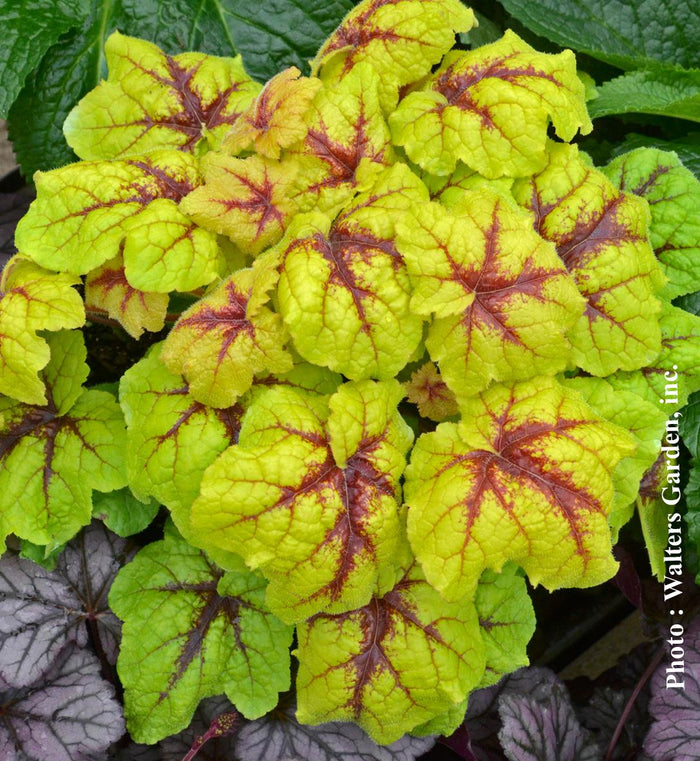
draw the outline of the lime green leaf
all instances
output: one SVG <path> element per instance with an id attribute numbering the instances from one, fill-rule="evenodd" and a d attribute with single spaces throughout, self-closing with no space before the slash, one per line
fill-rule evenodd
<path id="1" fill-rule="evenodd" d="M 429 73 L 431 69 L 454 44 L 456 32 L 467 32 L 475 23 L 473 11 L 455 0 L 364 0 L 351 11 L 323 45 L 312 63 L 312 71 L 317 72 L 320 68 L 322 78 L 329 83 L 341 80 L 363 62 L 368 62 L 381 75 L 380 88 L 383 110 L 388 113 L 395 108 L 400 87 L 420 79 Z"/>
<path id="2" fill-rule="evenodd" d="M 623 458 L 616 467 L 613 474 L 615 489 L 613 506 L 608 519 L 616 537 L 620 528 L 632 517 L 641 479 L 657 458 L 667 414 L 662 405 L 650 403 L 630 391 L 620 388 L 615 389 L 604 379 L 587 377 L 564 380 L 565 385 L 578 391 L 597 415 L 629 431 L 635 439 L 636 451 L 630 456 Z"/>
<path id="3" fill-rule="evenodd" d="M 278 74 L 269 81 L 255 100 L 237 120 L 226 136 L 222 144 L 222 149 L 228 153 L 235 154 L 252 146 L 256 153 L 274 159 L 279 159 L 281 150 L 304 138 L 308 130 L 308 125 L 305 117 L 313 99 L 321 84 L 320 80 L 301 77 L 300 72 L 296 67 L 291 67 Z"/>
<path id="4" fill-rule="evenodd" d="M 405 498 L 408 505 L 408 537 L 430 583 L 451 601 L 474 591 L 482 571 L 487 568 L 497 571 L 510 559 L 521 565 L 534 585 L 540 583 L 549 589 L 571 586 L 592 586 L 610 578 L 615 572 L 607 516 L 613 503 L 612 473 L 618 461 L 635 450 L 632 437 L 620 428 L 598 419 L 578 396 L 547 377 L 513 385 L 498 385 L 462 405 L 462 423 L 441 423 L 434 432 L 419 437 L 406 472 Z"/>
<path id="5" fill-rule="evenodd" d="M 209 282 L 218 274 L 219 256 L 215 235 L 194 225 L 178 208 L 177 202 L 199 184 L 196 160 L 190 155 L 177 151 L 157 151 L 141 158 L 107 162 L 81 162 L 35 176 L 37 198 L 17 227 L 16 242 L 19 249 L 41 265 L 75 274 L 85 274 L 117 256 L 123 247 L 126 278 L 131 286 L 140 290 L 166 293 L 172 290 L 191 290 Z"/>
<path id="6" fill-rule="evenodd" d="M 293 369 L 292 357 L 284 348 L 287 335 L 280 316 L 263 306 L 268 299 L 267 292 L 274 282 L 257 276 L 251 268 L 239 271 L 221 283 L 216 289 L 196 303 L 181 316 L 164 343 L 162 359 L 172 372 L 181 374 L 188 380 L 190 394 L 199 401 L 217 408 L 231 407 L 250 387 L 255 374 L 265 371 L 283 373 Z"/>
<path id="7" fill-rule="evenodd" d="M 140 532 L 149 526 L 159 511 L 160 506 L 157 501 L 149 499 L 145 502 L 136 499 L 130 489 L 126 488 L 107 493 L 94 492 L 93 497 L 93 517 L 102 521 L 113 532 L 122 537 L 127 537 Z"/>
<path id="8" fill-rule="evenodd" d="M 38 335 L 36 331 L 68 329 L 80 327 L 85 321 L 84 307 L 78 292 L 71 287 L 79 283 L 79 279 L 69 274 L 48 272 L 30 261 L 17 255 L 4 268 L 0 282 L 0 392 L 28 404 L 43 404 L 47 402 L 43 383 L 36 374 L 49 363 L 50 352 L 46 341 Z"/>
<path id="9" fill-rule="evenodd" d="M 571 140 L 579 130 L 585 135 L 593 129 L 586 111 L 583 84 L 576 75 L 575 58 L 571 51 L 550 55 L 537 52 L 508 29 L 501 40 L 469 52 L 456 52 L 449 54 L 423 90 L 411 93 L 403 99 L 389 120 L 394 143 L 404 147 L 410 159 L 427 171 L 439 175 L 451 174 L 459 159 L 489 179 L 502 176 L 520 177 L 541 169 L 545 162 L 546 133 L 549 117 L 553 122 L 557 135 L 564 140 Z"/>
<path id="10" fill-rule="evenodd" d="M 458 398 L 469 396 L 487 387 L 492 380 L 514 380 L 563 370 L 569 361 L 570 347 L 565 333 L 580 317 L 584 304 L 574 282 L 551 245 L 540 238 L 533 230 L 531 216 L 515 206 L 513 202 L 484 187 L 477 191 L 465 191 L 461 203 L 451 213 L 435 203 L 423 207 L 414 222 L 398 224 L 398 247 L 406 260 L 414 291 L 410 306 L 419 314 L 436 314 L 425 341 L 431 358 L 439 363 L 441 376 Z"/>
<path id="11" fill-rule="evenodd" d="M 484 670 L 484 650 L 474 604 L 468 601 L 446 602 L 426 581 L 415 564 L 390 592 L 372 599 L 368 606 L 340 615 L 320 614 L 298 627 L 298 658 L 300 663 L 297 681 L 298 708 L 297 717 L 300 722 L 312 724 L 332 720 L 357 722 L 375 741 L 385 744 L 462 702 L 470 690 L 478 684 Z"/>
<path id="12" fill-rule="evenodd" d="M 186 727 L 201 699 L 224 692 L 242 714 L 251 719 L 261 716 L 276 705 L 279 692 L 289 688 L 289 652 L 293 631 L 269 613 L 264 604 L 265 582 L 259 575 L 246 571 L 225 573 L 217 568 L 200 552 L 181 539 L 168 534 L 165 540 L 148 545 L 118 575 L 112 586 L 109 597 L 110 608 L 124 621 L 118 665 L 119 676 L 125 688 L 125 712 L 130 733 L 137 742 L 153 743 Z"/>
<path id="13" fill-rule="evenodd" d="M 681 478 L 675 458 L 667 458 L 665 453 L 660 453 L 656 461 L 643 478 L 636 502 L 636 506 L 652 574 L 662 583 L 667 573 L 672 576 L 681 575 L 682 570 L 678 570 L 680 561 L 672 567 L 664 561 L 665 551 L 669 545 L 668 539 L 671 528 L 677 534 L 681 529 L 680 525 L 673 526 L 676 520 L 680 521 L 680 511 L 672 523 L 669 516 L 676 511 L 670 503 L 677 498 L 679 502 L 682 495 L 680 486 Z M 681 413 L 677 411 L 669 417 L 667 430 L 675 439 L 678 431 L 678 423 Z M 676 466 L 673 471 L 668 469 L 669 464 Z M 664 446 L 670 446 L 664 441 Z"/>
<path id="14" fill-rule="evenodd" d="M 471 169 L 463 163 L 459 163 L 451 175 L 433 175 L 423 171 L 420 176 L 430 191 L 431 199 L 437 200 L 448 209 L 453 209 L 464 197 L 464 190 L 476 190 L 484 186 L 502 194 L 508 195 L 515 179 L 508 177 L 502 177 L 495 180 L 489 180 Z"/>
<path id="15" fill-rule="evenodd" d="M 81 386 L 87 376 L 86 353 L 81 334 L 77 332 L 62 332 L 47 337 L 52 357 L 42 374 L 47 389 L 45 406 L 31 406 L 0 397 L 0 533 L 1 542 L 10 532 L 39 545 L 50 545 L 50 549 L 72 538 L 80 528 L 90 522 L 92 507 L 92 490 L 109 491 L 123 487 L 126 482 L 124 463 L 125 437 L 123 416 L 112 395 L 105 391 L 83 390 Z"/>
<path id="16" fill-rule="evenodd" d="M 697 267 L 700 256 L 700 222 L 697 211 L 700 206 L 700 183 L 689 170 L 682 165 L 676 154 L 650 148 L 640 148 L 617 158 L 606 167 L 605 174 L 623 191 L 637 195 L 647 200 L 651 210 L 650 241 L 669 283 L 663 293 L 669 299 L 688 293 L 700 290 L 700 272 Z"/>
<path id="17" fill-rule="evenodd" d="M 655 406 L 661 403 L 666 407 L 667 414 L 684 406 L 690 394 L 700 388 L 700 317 L 670 305 L 664 302 L 660 322 L 662 348 L 657 357 L 645 367 L 637 371 L 615 373 L 607 379 L 616 390 L 630 390 Z"/>
<path id="18" fill-rule="evenodd" d="M 192 506 L 191 523 L 205 549 L 210 545 L 241 554 L 250 567 L 261 568 L 272 582 L 267 598 L 274 612 L 288 621 L 299 621 L 324 608 L 338 613 L 366 604 L 377 586 L 393 585 L 394 558 L 402 538 L 397 499 L 406 453 L 412 441 L 412 433 L 395 410 L 402 393 L 397 381 L 382 383 L 363 381 L 343 385 L 329 402 L 283 385 L 258 394 L 248 409 L 236 446 L 229 447 L 205 473 L 199 497 Z"/>
<path id="19" fill-rule="evenodd" d="M 109 72 L 109 77 L 83 98 L 68 116 L 64 124 L 64 133 L 68 142 L 80 158 L 88 160 L 119 158 L 143 154 L 159 148 L 178 148 L 192 153 L 204 138 L 216 145 L 252 101 L 260 87 L 244 71 L 241 58 L 219 58 L 199 53 L 185 53 L 171 57 L 150 42 L 114 32 L 105 43 L 104 51 Z"/>
<path id="20" fill-rule="evenodd" d="M 445 383 L 434 363 L 428 361 L 412 374 L 409 382 L 405 384 L 406 394 L 409 401 L 417 405 L 420 415 L 439 422 L 458 414 L 457 400 L 454 394 Z"/>
<path id="21" fill-rule="evenodd" d="M 427 201 L 427 191 L 419 180 L 404 165 L 398 165 L 381 175 L 371 190 L 356 197 L 352 205 L 331 224 L 330 218 L 319 213 L 298 216 L 292 225 L 282 246 L 282 259 L 278 295 L 281 312 L 299 353 L 310 362 L 328 367 L 352 379 L 375 378 L 390 379 L 407 363 L 422 338 L 422 319 L 409 311 L 410 284 L 406 268 L 394 242 L 396 222 L 417 204 Z"/>
<path id="22" fill-rule="evenodd" d="M 652 114 L 686 119 L 700 123 L 700 70 L 684 71 L 675 69 L 668 71 L 633 71 L 596 87 L 599 96 L 588 105 L 592 119 L 614 114 L 637 113 Z"/>
<path id="23" fill-rule="evenodd" d="M 369 65 L 363 64 L 354 68 L 340 83 L 326 84 L 316 94 L 307 117 L 308 127 L 305 139 L 289 149 L 289 154 L 300 167 L 296 183 L 298 204 L 304 209 L 315 207 L 334 213 L 353 196 L 362 173 L 358 171 L 364 159 L 365 172 L 378 171 L 393 161 L 389 131 L 381 111 L 378 98 L 378 75 Z"/>
<path id="24" fill-rule="evenodd" d="M 485 687 L 498 682 L 501 677 L 529 664 L 526 648 L 535 630 L 535 612 L 528 593 L 524 577 L 519 573 L 516 565 L 508 563 L 499 574 L 489 570 L 484 572 L 479 582 L 474 601 L 479 619 L 486 658 L 486 668 L 479 687 Z"/>
<path id="25" fill-rule="evenodd" d="M 676 153 L 685 167 L 692 171 L 696 177 L 700 179 L 700 132 L 694 131 L 673 139 L 666 139 L 629 132 L 623 141 L 615 144 L 612 148 L 610 155 L 614 158 L 640 147 L 649 147 Z"/>
<path id="26" fill-rule="evenodd" d="M 241 159 L 215 153 L 207 156 L 203 162 L 205 185 L 193 191 L 181 203 L 180 208 L 199 224 L 212 231 L 229 237 L 245 254 L 257 254 L 263 249 L 279 240 L 291 216 L 296 210 L 296 203 L 290 198 L 292 185 L 296 172 L 296 165 L 292 162 L 276 162 L 257 156 Z"/>
<path id="27" fill-rule="evenodd" d="M 574 146 L 550 143 L 548 150 L 548 163 L 544 170 L 532 178 L 516 181 L 514 195 L 520 204 L 532 210 L 535 216 L 535 228 L 542 237 L 555 243 L 557 251 L 587 301 L 585 312 L 569 334 L 575 362 L 586 371 L 595 375 L 606 375 L 618 369 L 629 370 L 638 368 L 654 358 L 661 348 L 657 317 L 660 305 L 654 294 L 663 285 L 663 278 L 648 241 L 649 210 L 646 203 L 632 194 L 620 193 L 604 175 L 593 168 Z"/>
<path id="28" fill-rule="evenodd" d="M 138 339 L 144 331 L 158 332 L 164 327 L 169 301 L 167 293 L 156 293 L 139 291 L 131 286 L 126 278 L 122 255 L 118 256 L 87 274 L 85 285 L 85 302 L 88 312 L 106 312 L 109 317 L 118 321 L 131 336 Z"/>

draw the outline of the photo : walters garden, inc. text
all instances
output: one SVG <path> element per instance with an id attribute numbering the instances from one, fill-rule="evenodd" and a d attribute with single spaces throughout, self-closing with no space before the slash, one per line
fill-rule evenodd
<path id="1" fill-rule="evenodd" d="M 700 760 L 700 182 L 700 10 L 683 1 L 535 0 L 333 0 L 326 2 L 211 0 L 1 0 L 0 107 L 20 169 L 0 180 L 0 648 L 0 761 L 623 761 Z"/>

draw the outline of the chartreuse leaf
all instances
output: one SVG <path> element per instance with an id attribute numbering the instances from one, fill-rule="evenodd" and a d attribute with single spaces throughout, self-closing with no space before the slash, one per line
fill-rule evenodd
<path id="1" fill-rule="evenodd" d="M 322 46 L 312 64 L 314 74 L 320 69 L 322 79 L 331 84 L 346 77 L 362 62 L 368 62 L 377 72 L 381 72 L 380 86 L 382 108 L 387 113 L 395 108 L 401 86 L 417 81 L 429 73 L 431 69 L 455 43 L 455 33 L 466 32 L 476 24 L 472 10 L 455 0 L 364 0 L 352 10 Z"/>
<path id="2" fill-rule="evenodd" d="M 613 473 L 615 492 L 612 509 L 608 518 L 615 538 L 620 528 L 633 516 L 634 504 L 642 478 L 646 472 L 656 461 L 667 415 L 662 405 L 650 403 L 632 392 L 621 388 L 615 389 L 604 379 L 589 377 L 581 377 L 564 380 L 566 386 L 577 390 L 596 414 L 630 432 L 635 439 L 636 451 L 619 462 Z"/>
<path id="3" fill-rule="evenodd" d="M 569 361 L 570 347 L 565 332 L 580 318 L 584 304 L 575 284 L 551 245 L 540 238 L 532 228 L 531 216 L 517 208 L 511 200 L 483 186 L 479 191 L 465 191 L 462 200 L 451 213 L 436 203 L 425 204 L 411 222 L 399 222 L 397 244 L 406 261 L 413 286 L 412 310 L 423 315 L 435 314 L 425 342 L 431 358 L 439 363 L 441 376 L 458 399 L 469 396 L 488 386 L 492 380 L 514 380 L 563 370 Z"/>
<path id="4" fill-rule="evenodd" d="M 86 353 L 81 333 L 61 332 L 48 337 L 52 358 L 42 374 L 46 385 L 47 403 L 43 406 L 32 406 L 0 397 L 0 415 L 3 419 L 0 434 L 0 540 L 13 533 L 36 544 L 56 546 L 73 537 L 80 528 L 91 521 L 92 490 L 109 491 L 125 486 L 126 480 L 124 464 L 125 436 L 123 416 L 112 395 L 107 392 L 80 388 L 87 376 Z"/>
<path id="5" fill-rule="evenodd" d="M 262 391 L 249 406 L 236 446 L 229 447 L 204 474 L 199 495 L 191 509 L 191 525 L 204 549 L 213 546 L 241 554 L 251 568 L 259 568 L 272 580 L 267 599 L 273 610 L 286 621 L 299 621 L 324 608 L 339 613 L 366 604 L 377 587 L 382 590 L 394 583 L 394 557 L 403 540 L 398 508 L 399 482 L 413 435 L 395 409 L 403 393 L 397 381 L 379 383 L 365 381 L 343 384 L 329 400 L 283 386 Z"/>
<path id="6" fill-rule="evenodd" d="M 676 154 L 652 148 L 639 148 L 616 159 L 603 170 L 616 186 L 628 193 L 632 193 L 647 200 L 651 212 L 650 241 L 665 274 L 669 281 L 663 293 L 669 299 L 681 295 L 700 290 L 700 273 L 697 265 L 700 254 L 700 221 L 696 212 L 700 205 L 700 183 L 690 171 L 683 166 Z"/>
<path id="7" fill-rule="evenodd" d="M 457 415 L 459 411 L 455 395 L 446 385 L 434 363 L 427 362 L 415 371 L 405 386 L 407 400 L 417 405 L 420 415 L 439 422 L 447 418 Z"/>
<path id="8" fill-rule="evenodd" d="M 35 175 L 38 196 L 16 229 L 16 243 L 19 249 L 39 264 L 74 274 L 85 274 L 117 256 L 123 250 L 125 273 L 130 285 L 140 290 L 166 293 L 172 290 L 187 291 L 212 281 L 218 273 L 219 253 L 214 233 L 199 228 L 178 209 L 178 201 L 200 183 L 196 159 L 188 154 L 168 149 L 132 159 L 75 163 L 53 171 Z"/>
<path id="9" fill-rule="evenodd" d="M 598 419 L 580 397 L 548 377 L 510 385 L 498 385 L 463 403 L 461 423 L 441 423 L 434 432 L 422 435 L 417 441 L 406 474 L 405 497 L 408 507 L 408 537 L 428 579 L 447 599 L 454 600 L 473 592 L 485 567 L 497 571 L 510 559 L 521 565 L 534 585 L 540 583 L 549 589 L 571 586 L 587 587 L 600 583 L 615 574 L 607 516 L 612 506 L 613 490 L 612 472 L 621 458 L 634 452 L 634 439 L 624 430 Z"/>
<path id="10" fill-rule="evenodd" d="M 49 363 L 50 353 L 48 343 L 36 333 L 41 330 L 53 331 L 80 327 L 85 321 L 84 307 L 79 293 L 71 287 L 79 282 L 79 278 L 66 273 L 54 273 L 43 269 L 24 257 L 16 256 L 4 268 L 0 282 L 0 392 L 28 404 L 45 404 L 47 400 L 43 382 L 36 374 Z"/>
<path id="11" fill-rule="evenodd" d="M 504 176 L 496 179 L 488 179 L 471 169 L 467 165 L 460 162 L 453 173 L 449 175 L 434 175 L 427 172 L 420 172 L 421 178 L 430 191 L 431 199 L 438 201 L 448 209 L 453 209 L 463 199 L 465 190 L 479 190 L 483 185 L 495 191 L 501 190 L 502 194 L 508 195 L 514 182 L 514 178 Z"/>
<path id="12" fill-rule="evenodd" d="M 397 165 L 381 174 L 371 190 L 356 197 L 351 206 L 332 223 L 330 217 L 317 212 L 296 217 L 281 247 L 282 259 L 278 295 L 281 313 L 299 352 L 308 361 L 328 367 L 354 380 L 372 377 L 389 380 L 406 364 L 422 338 L 422 318 L 409 310 L 410 288 L 408 273 L 394 242 L 397 220 L 407 215 L 416 205 L 427 201 L 427 190 L 405 165 Z"/>
<path id="13" fill-rule="evenodd" d="M 252 104 L 244 111 L 226 135 L 222 144 L 222 150 L 234 154 L 252 148 L 260 155 L 275 159 L 279 159 L 281 150 L 304 138 L 308 130 L 308 125 L 305 117 L 313 99 L 321 84 L 320 79 L 301 77 L 300 71 L 295 67 L 290 67 L 271 78 Z"/>
<path id="14" fill-rule="evenodd" d="M 193 152 L 204 138 L 215 145 L 252 101 L 261 87 L 245 73 L 240 56 L 233 58 L 220 58 L 199 53 L 185 53 L 170 57 L 151 42 L 122 35 L 115 31 L 105 43 L 104 51 L 109 72 L 108 78 L 86 95 L 68 116 L 64 124 L 64 136 L 77 155 L 84 160 L 120 158 L 143 154 L 155 149 L 172 148 Z"/>
<path id="15" fill-rule="evenodd" d="M 268 611 L 264 604 L 265 582 L 259 575 L 246 570 L 225 573 L 212 564 L 202 553 L 169 531 L 163 541 L 150 544 L 122 569 L 113 584 L 109 596 L 110 607 L 124 622 L 118 665 L 119 676 L 125 688 L 125 712 L 131 736 L 138 742 L 153 743 L 186 727 L 201 699 L 224 692 L 246 718 L 257 718 L 276 706 L 279 692 L 289 688 L 289 649 L 294 629 L 283 624 Z"/>
<path id="16" fill-rule="evenodd" d="M 649 211 L 646 203 L 632 194 L 622 193 L 573 146 L 549 143 L 547 153 L 547 166 L 534 177 L 516 181 L 513 191 L 517 201 L 535 214 L 535 230 L 547 240 L 554 242 L 558 253 L 587 301 L 585 312 L 569 334 L 576 364 L 593 375 L 606 375 L 618 369 L 629 370 L 639 368 L 654 358 L 661 348 L 657 316 L 661 307 L 654 294 L 663 284 L 663 278 L 648 241 Z"/>
<path id="17" fill-rule="evenodd" d="M 335 616 L 323 613 L 298 626 L 297 718 L 303 723 L 317 723 L 330 720 L 355 721 L 376 741 L 383 744 L 395 741 L 403 734 L 464 700 L 469 691 L 477 685 L 483 673 L 485 656 L 476 610 L 470 601 L 446 602 L 426 580 L 415 563 L 397 584 L 383 595 L 375 597 L 365 607 Z"/>
<path id="18" fill-rule="evenodd" d="M 295 163 L 289 161 L 280 163 L 258 156 L 251 156 L 245 159 L 234 158 L 220 153 L 211 153 L 202 162 L 205 184 L 188 195 L 180 205 L 182 211 L 208 230 L 227 236 L 246 254 L 257 254 L 263 249 L 279 240 L 297 206 L 291 198 L 291 189 L 297 168 Z"/>
<path id="19" fill-rule="evenodd" d="M 264 306 L 268 299 L 267 291 L 274 285 L 275 274 L 271 271 L 263 271 L 261 277 L 252 268 L 237 272 L 225 280 L 213 291 L 184 312 L 166 339 L 162 350 L 162 359 L 171 371 L 183 375 L 189 383 L 189 393 L 199 401 L 217 408 L 230 407 L 251 387 L 254 374 L 265 371 L 282 374 L 293 368 L 293 358 L 284 348 L 287 336 L 281 317 Z"/>
<path id="20" fill-rule="evenodd" d="M 404 147 L 410 159 L 427 171 L 439 175 L 451 174 L 459 159 L 488 178 L 525 176 L 542 168 L 546 161 L 545 149 L 547 125 L 550 117 L 559 138 L 570 141 L 579 130 L 585 135 L 593 128 L 586 112 L 583 84 L 576 74 L 574 54 L 568 50 L 554 56 L 537 52 L 509 29 L 501 40 L 469 52 L 456 51 L 447 55 L 441 66 L 422 90 L 411 93 L 403 99 L 389 119 L 394 143 Z"/>
<path id="21" fill-rule="evenodd" d="M 394 156 L 391 148 L 389 131 L 381 111 L 378 96 L 378 75 L 368 64 L 357 65 L 340 83 L 325 84 L 316 94 L 306 118 L 308 126 L 305 138 L 289 148 L 287 163 L 293 158 L 299 169 L 295 184 L 298 204 L 303 210 L 318 208 L 333 215 L 354 196 L 357 185 L 369 180 L 371 176 L 393 161 Z M 361 163 L 365 165 L 364 175 L 359 171 Z"/>
<path id="22" fill-rule="evenodd" d="M 169 301 L 168 293 L 143 292 L 131 286 L 126 277 L 122 255 L 118 254 L 115 258 L 110 260 L 88 274 L 85 283 L 85 304 L 88 312 L 105 312 L 113 319 L 117 320 L 132 337 L 138 339 L 145 330 L 157 332 L 164 327 Z"/>
<path id="23" fill-rule="evenodd" d="M 129 488 L 125 487 L 108 493 L 93 492 L 93 517 L 104 522 L 105 526 L 121 537 L 128 537 L 141 532 L 150 525 L 158 513 L 160 506 L 156 500 L 148 499 L 144 502 L 137 499 Z"/>

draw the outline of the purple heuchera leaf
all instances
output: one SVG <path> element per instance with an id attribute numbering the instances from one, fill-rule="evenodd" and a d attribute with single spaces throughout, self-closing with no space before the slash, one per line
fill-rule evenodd
<path id="1" fill-rule="evenodd" d="M 101 677 L 99 662 L 91 652 L 70 645 L 63 652 L 52 668 L 34 684 L 25 688 L 0 690 L 0 713 L 4 717 L 0 727 L 0 757 L 4 761 L 92 761 L 105 751 L 108 746 L 122 735 L 125 729 L 121 706 L 115 699 L 113 687 Z"/>
<path id="2" fill-rule="evenodd" d="M 297 723 L 293 706 L 277 709 L 261 719 L 246 724 L 237 735 L 236 758 L 242 761 L 288 761 L 292 759 L 303 759 L 307 761 L 413 761 L 433 746 L 435 740 L 431 737 L 419 738 L 406 735 L 390 745 L 384 746 L 377 745 L 368 735 L 355 724 L 343 722 L 332 722 L 316 726 L 308 726 Z"/>
<path id="3" fill-rule="evenodd" d="M 649 708 L 654 721 L 645 740 L 644 749 L 654 761 L 696 761 L 700 756 L 700 617 L 696 617 L 684 634 L 674 639 L 682 638 L 683 644 L 674 646 L 683 649 L 683 658 L 669 657 L 660 665 L 652 678 L 651 686 L 652 694 Z M 667 672 L 666 668 L 673 668 L 673 661 L 683 661 L 685 671 Z M 674 683 L 681 686 L 670 686 Z M 676 679 L 667 679 L 672 676 Z"/>
<path id="4" fill-rule="evenodd" d="M 24 687 L 37 681 L 51 666 L 66 644 L 72 642 L 82 648 L 88 643 L 88 630 L 85 623 L 89 622 L 103 652 L 110 664 L 116 662 L 120 623 L 107 607 L 107 594 L 112 581 L 125 557 L 125 542 L 109 532 L 99 524 L 94 524 L 69 543 L 58 560 L 55 570 L 50 571 L 29 561 L 9 554 L 0 559 L 0 679 L 9 686 Z"/>

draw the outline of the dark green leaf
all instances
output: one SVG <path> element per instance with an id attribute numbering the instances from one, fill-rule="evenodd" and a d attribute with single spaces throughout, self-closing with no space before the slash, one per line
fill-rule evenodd
<path id="1" fill-rule="evenodd" d="M 2 29 L 3 41 L 0 47 L 0 80 L 2 84 L 0 91 L 0 117 L 6 117 L 9 108 L 17 96 L 27 77 L 35 68 L 48 48 L 64 33 L 81 23 L 87 12 L 88 6 L 86 0 L 73 3 L 63 0 L 48 2 L 44 0 L 0 0 L 0 29 Z"/>
<path id="2" fill-rule="evenodd" d="M 700 10 L 695 0 L 626 0 L 622 2 L 609 2 L 605 0 L 501 0 L 506 9 L 530 29 L 565 47 L 569 47 L 625 69 L 655 66 L 669 67 L 679 65 L 690 68 L 698 65 L 697 39 L 700 34 Z"/>

